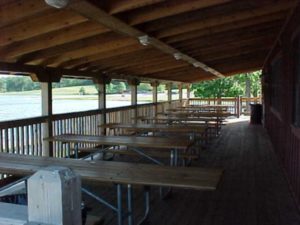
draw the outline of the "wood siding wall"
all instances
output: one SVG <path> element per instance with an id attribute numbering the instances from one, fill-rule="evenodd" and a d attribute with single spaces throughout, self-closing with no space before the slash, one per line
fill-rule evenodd
<path id="1" fill-rule="evenodd" d="M 300 5 L 298 0 L 297 6 L 291 14 L 280 35 L 275 46 L 269 55 L 264 66 L 262 82 L 263 84 L 264 106 L 264 123 L 270 135 L 275 150 L 282 163 L 299 208 L 300 208 L 300 127 L 295 125 L 296 102 L 295 98 L 297 85 L 296 78 L 299 74 L 296 75 L 296 67 L 300 68 L 300 61 L 296 59 L 296 52 L 295 43 L 300 43 Z M 277 64 L 279 59 L 281 63 Z"/>

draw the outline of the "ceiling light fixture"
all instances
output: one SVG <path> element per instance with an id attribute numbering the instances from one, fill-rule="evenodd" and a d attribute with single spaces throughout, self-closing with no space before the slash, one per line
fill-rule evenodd
<path id="1" fill-rule="evenodd" d="M 199 62 L 195 62 L 194 61 L 193 66 L 197 68 L 201 67 L 202 64 Z"/>
<path id="2" fill-rule="evenodd" d="M 70 0 L 45 0 L 46 3 L 51 6 L 55 8 L 61 9 L 62 8 L 66 7 L 68 5 L 69 1 Z"/>
<path id="3" fill-rule="evenodd" d="M 149 36 L 147 35 L 142 36 L 138 37 L 139 41 L 142 45 L 146 46 L 150 44 Z"/>
<path id="4" fill-rule="evenodd" d="M 182 59 L 182 54 L 180 53 L 174 53 L 174 55 L 173 55 L 176 60 L 178 60 Z"/>

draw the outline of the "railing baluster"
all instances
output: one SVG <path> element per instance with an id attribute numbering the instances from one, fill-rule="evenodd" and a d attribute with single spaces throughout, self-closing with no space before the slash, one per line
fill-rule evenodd
<path id="1" fill-rule="evenodd" d="M 19 128 L 20 127 L 16 127 L 15 129 L 16 133 L 16 138 L 15 136 L 16 143 L 15 148 L 16 146 L 16 153 L 19 154 L 20 154 L 20 144 L 19 140 L 20 142 Z"/>
<path id="2" fill-rule="evenodd" d="M 9 150 L 9 139 L 8 132 L 8 128 L 6 128 L 5 131 L 5 152 L 7 152 L 8 154 Z"/>
<path id="3" fill-rule="evenodd" d="M 25 138 L 26 147 L 25 154 L 29 155 L 30 153 L 30 148 L 29 144 L 30 146 L 29 141 L 29 127 L 27 126 L 25 126 L 25 134 L 26 140 Z"/>
<path id="4" fill-rule="evenodd" d="M 2 129 L 0 129 L 0 152 L 3 152 L 3 138 Z"/>

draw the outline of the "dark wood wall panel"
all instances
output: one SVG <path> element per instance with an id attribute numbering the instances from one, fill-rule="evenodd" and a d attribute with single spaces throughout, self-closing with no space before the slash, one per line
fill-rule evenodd
<path id="1" fill-rule="evenodd" d="M 263 84 L 264 106 L 264 124 L 269 134 L 275 150 L 284 169 L 292 191 L 299 208 L 300 208 L 300 127 L 295 125 L 294 120 L 295 106 L 296 102 L 294 98 L 295 96 L 295 89 L 298 87 L 296 83 L 296 67 L 299 66 L 299 61 L 295 60 L 295 43 L 300 41 L 300 5 L 298 0 L 298 4 L 294 11 L 291 15 L 276 44 L 266 61 L 263 71 Z M 280 72 L 274 73 L 274 67 L 272 71 L 272 66 L 278 57 L 278 55 L 282 55 L 282 67 Z M 280 93 L 280 97 L 278 101 L 278 107 L 272 106 L 272 101 L 274 98 L 274 92 Z M 274 74 L 276 75 L 280 74 L 280 82 L 274 82 Z"/>

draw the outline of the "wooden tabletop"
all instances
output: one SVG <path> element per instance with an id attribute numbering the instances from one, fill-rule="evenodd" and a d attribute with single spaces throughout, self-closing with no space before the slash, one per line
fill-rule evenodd
<path id="1" fill-rule="evenodd" d="M 226 109 L 230 107 L 226 105 L 189 105 L 187 106 L 181 106 L 176 108 L 226 108 Z"/>
<path id="2" fill-rule="evenodd" d="M 100 127 L 113 129 L 118 128 L 124 129 L 132 131 L 137 131 L 158 132 L 181 132 L 188 133 L 192 132 L 201 133 L 205 132 L 208 128 L 200 124 L 198 125 L 192 124 L 194 125 L 182 124 L 172 124 L 168 125 L 164 124 L 131 124 L 113 123 L 109 123 L 111 124 L 106 124 L 100 125 Z"/>
<path id="3" fill-rule="evenodd" d="M 163 114 L 170 116 L 187 117 L 227 117 L 232 115 L 231 113 L 227 112 L 168 112 Z"/>
<path id="4" fill-rule="evenodd" d="M 185 188 L 200 190 L 215 190 L 222 174 L 222 170 L 218 169 L 198 168 L 190 168 L 162 166 L 147 164 L 143 164 L 103 161 L 90 161 L 71 159 L 67 159 L 21 155 L 2 153 L 0 153 L 0 172 L 5 173 L 19 175 L 30 175 L 44 167 L 51 166 L 62 166 L 70 168 L 79 175 L 80 175 L 83 180 L 87 180 L 125 184 L 159 186 L 165 186 Z"/>
<path id="5" fill-rule="evenodd" d="M 171 116 L 163 116 L 165 117 L 159 116 L 155 117 L 141 116 L 135 118 L 139 120 L 158 121 L 167 122 L 171 121 L 175 121 L 196 122 L 218 122 L 223 120 L 223 118 L 219 117 L 186 117 L 173 115 Z"/>
<path id="6" fill-rule="evenodd" d="M 166 109 L 166 111 L 171 112 L 221 112 L 221 113 L 223 112 L 227 112 L 228 109 L 226 108 L 217 108 L 211 107 L 213 108 L 207 107 L 185 107 L 183 108 L 174 108 Z"/>
<path id="7" fill-rule="evenodd" d="M 126 136 L 102 136 L 84 135 L 66 134 L 62 134 L 64 135 L 59 135 L 43 139 L 49 141 L 55 141 L 73 143 L 90 143 L 100 145 L 123 145 L 131 147 L 153 148 L 168 149 L 174 148 L 179 149 L 185 149 L 193 143 L 191 141 L 185 138 L 172 138 L 152 137 L 148 137 Z"/>

